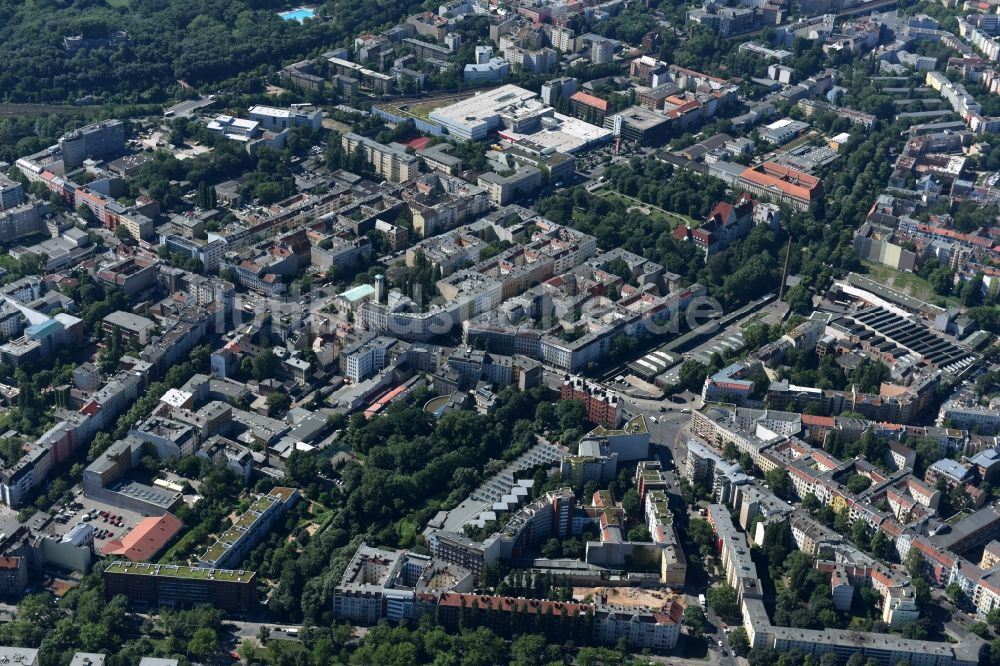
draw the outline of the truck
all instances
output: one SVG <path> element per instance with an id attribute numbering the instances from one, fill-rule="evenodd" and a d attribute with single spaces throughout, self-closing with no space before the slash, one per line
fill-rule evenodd
<path id="1" fill-rule="evenodd" d="M 700 605 L 704 610 L 706 607 L 706 598 L 704 594 L 699 594 L 698 600 Z"/>

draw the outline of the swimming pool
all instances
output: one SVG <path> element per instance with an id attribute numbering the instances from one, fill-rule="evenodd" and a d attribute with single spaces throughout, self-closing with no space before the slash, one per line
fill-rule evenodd
<path id="1" fill-rule="evenodd" d="M 278 13 L 280 17 L 285 20 L 303 22 L 306 18 L 315 18 L 315 10 L 310 8 L 299 8 L 297 9 Z"/>

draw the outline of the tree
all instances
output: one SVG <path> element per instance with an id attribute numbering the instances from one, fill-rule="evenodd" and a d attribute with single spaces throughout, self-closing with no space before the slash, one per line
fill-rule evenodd
<path id="1" fill-rule="evenodd" d="M 915 442 L 914 448 L 916 455 L 915 474 L 921 477 L 924 475 L 927 467 L 943 457 L 943 453 L 940 445 L 937 440 L 929 438 L 920 438 Z"/>
<path id="2" fill-rule="evenodd" d="M 733 629 L 728 636 L 728 642 L 735 655 L 742 657 L 746 657 L 750 650 L 750 643 L 745 629 L 741 626 Z"/>
<path id="3" fill-rule="evenodd" d="M 946 587 L 945 591 L 949 599 L 957 606 L 961 605 L 965 602 L 966 596 L 961 586 L 956 582 L 952 582 Z"/>
<path id="4" fill-rule="evenodd" d="M 738 618 L 740 611 L 735 589 L 728 585 L 722 585 L 717 587 L 713 587 L 709 589 L 706 595 L 706 599 L 708 604 L 719 616 L 728 621 L 734 621 Z"/>
<path id="5" fill-rule="evenodd" d="M 194 634 L 188 644 L 188 653 L 202 660 L 206 659 L 213 655 L 219 648 L 217 636 L 214 630 L 210 628 L 200 628 L 194 632 Z"/>
<path id="6" fill-rule="evenodd" d="M 678 379 L 681 386 L 695 392 L 700 391 L 703 386 L 708 373 L 708 367 L 692 358 L 684 362 L 678 373 Z"/>
<path id="7" fill-rule="evenodd" d="M 952 291 L 954 283 L 954 275 L 951 270 L 945 267 L 941 267 L 933 271 L 928 278 L 929 282 L 936 293 L 943 296 L 948 296 Z"/>
<path id="8" fill-rule="evenodd" d="M 645 525 L 637 525 L 630 529 L 627 536 L 629 541 L 633 542 L 644 543 L 651 542 L 652 538 L 647 526 Z"/>
<path id="9" fill-rule="evenodd" d="M 770 562 L 776 566 L 780 566 L 785 560 L 790 550 L 790 544 L 792 537 L 790 526 L 787 521 L 782 520 L 770 524 L 765 527 L 762 543 L 762 549 L 767 556 Z"/>
<path id="10" fill-rule="evenodd" d="M 807 510 L 811 514 L 815 514 L 822 506 L 822 505 L 818 498 L 812 493 L 807 493 L 802 502 L 802 507 Z"/>
<path id="11" fill-rule="evenodd" d="M 812 297 L 808 288 L 802 284 L 797 284 L 786 291 L 785 300 L 789 307 L 792 311 L 801 314 L 806 314 L 812 311 Z"/>
<path id="12" fill-rule="evenodd" d="M 275 391 L 270 393 L 267 398 L 268 413 L 272 415 L 286 412 L 290 405 L 290 398 L 287 393 Z"/>
<path id="13" fill-rule="evenodd" d="M 871 479 L 868 477 L 861 474 L 852 474 L 848 479 L 846 484 L 847 488 L 851 493 L 856 495 L 859 494 L 868 488 L 871 484 Z"/>
<path id="14" fill-rule="evenodd" d="M 737 448 L 733 442 L 727 441 L 723 448 L 723 455 L 729 460 L 735 461 L 739 459 L 739 452 Z"/>
<path id="15" fill-rule="evenodd" d="M 265 349 L 253 360 L 252 373 L 255 380 L 260 381 L 274 377 L 277 371 L 280 362 L 278 358 L 271 349 Z"/>
<path id="16" fill-rule="evenodd" d="M 546 654 L 547 642 L 543 635 L 535 634 L 520 634 L 511 643 L 510 653 L 512 666 L 540 666 L 545 658 Z"/>
<path id="17" fill-rule="evenodd" d="M 117 239 L 123 241 L 129 241 L 134 240 L 132 235 L 128 228 L 125 225 L 121 224 L 116 227 L 114 234 Z"/>
<path id="18" fill-rule="evenodd" d="M 836 516 L 834 522 L 834 529 L 841 534 L 845 534 L 853 527 L 850 518 L 850 511 L 845 507 L 836 513 Z"/>
<path id="19" fill-rule="evenodd" d="M 642 516 L 642 507 L 640 498 L 635 488 L 629 488 L 622 497 L 622 506 L 627 515 L 633 519 L 640 519 Z"/>
<path id="20" fill-rule="evenodd" d="M 760 322 L 756 322 L 746 327 L 743 331 L 743 339 L 748 349 L 758 349 L 771 341 L 770 328 L 766 323 Z"/>
<path id="21" fill-rule="evenodd" d="M 990 633 L 990 628 L 985 622 L 974 622 L 967 626 L 967 630 L 983 638 L 988 638 Z"/>
<path id="22" fill-rule="evenodd" d="M 359 142 L 352 154 L 351 159 L 350 171 L 356 174 L 364 174 L 368 169 L 368 161 L 365 150 L 364 145 Z"/>
<path id="23" fill-rule="evenodd" d="M 911 548 L 908 552 L 904 562 L 907 572 L 912 579 L 924 579 L 926 571 L 926 563 L 919 550 L 915 548 Z"/>
<path id="24" fill-rule="evenodd" d="M 76 211 L 79 217 L 81 217 L 88 226 L 92 225 L 97 223 L 97 219 L 92 210 L 84 204 L 80 204 L 77 208 Z"/>
<path id="25" fill-rule="evenodd" d="M 547 402 L 542 402 L 538 404 L 535 413 L 535 429 L 541 431 L 551 428 L 556 421 L 556 414 L 555 409 L 551 403 Z"/>
<path id="26" fill-rule="evenodd" d="M 700 518 L 694 518 L 689 521 L 687 533 L 692 542 L 698 545 L 703 557 L 713 553 L 715 546 L 715 540 L 714 531 L 708 521 Z"/>
<path id="27" fill-rule="evenodd" d="M 580 400 L 563 400 L 558 402 L 555 408 L 555 413 L 560 428 L 564 433 L 571 430 L 580 429 L 586 421 L 587 416 L 585 403 Z"/>
<path id="28" fill-rule="evenodd" d="M 962 304 L 966 307 L 971 307 L 979 304 L 982 298 L 983 277 L 983 273 L 977 273 L 975 276 L 964 283 L 961 288 L 961 296 Z"/>
<path id="29" fill-rule="evenodd" d="M 855 544 L 862 547 L 869 542 L 871 531 L 867 522 L 860 518 L 854 522 L 851 528 L 851 537 Z"/>
<path id="30" fill-rule="evenodd" d="M 991 641 L 989 645 L 989 664 L 992 666 L 1000 666 L 1000 638 L 996 638 Z"/>
<path id="31" fill-rule="evenodd" d="M 765 477 L 766 483 L 770 488 L 779 498 L 786 499 L 790 498 L 792 493 L 792 485 L 786 469 L 776 467 L 766 472 Z"/>
<path id="32" fill-rule="evenodd" d="M 692 604 L 687 606 L 684 610 L 682 617 L 683 624 L 688 627 L 688 634 L 694 637 L 700 637 L 704 632 L 706 621 L 706 617 L 704 611 L 698 606 Z"/>
<path id="33" fill-rule="evenodd" d="M 871 540 L 871 552 L 877 557 L 884 560 L 889 557 L 891 542 L 885 534 L 883 530 L 877 530 Z"/>

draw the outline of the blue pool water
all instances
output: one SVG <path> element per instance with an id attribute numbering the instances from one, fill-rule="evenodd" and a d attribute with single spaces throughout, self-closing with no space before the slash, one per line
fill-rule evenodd
<path id="1" fill-rule="evenodd" d="M 302 22 L 308 18 L 313 18 L 315 15 L 315 10 L 307 8 L 299 8 L 291 11 L 280 12 L 279 15 L 283 20 L 292 20 Z"/>

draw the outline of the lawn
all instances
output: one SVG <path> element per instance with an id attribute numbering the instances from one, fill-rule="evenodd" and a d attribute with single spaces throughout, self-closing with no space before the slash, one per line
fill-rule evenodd
<path id="1" fill-rule="evenodd" d="M 404 117 L 413 117 L 425 120 L 429 120 L 430 113 L 437 109 L 452 104 L 461 99 L 467 98 L 471 95 L 458 95 L 453 97 L 441 98 L 421 102 L 405 103 L 392 103 L 379 105 L 386 110 L 396 115 Z M 406 110 L 401 109 L 400 106 L 407 106 Z"/>
<path id="2" fill-rule="evenodd" d="M 159 559 L 159 563 L 180 563 L 187 560 L 188 556 L 192 555 L 195 551 L 194 546 L 198 544 L 201 536 L 197 530 L 192 529 L 180 539 L 163 555 Z"/>
<path id="3" fill-rule="evenodd" d="M 812 131 L 794 139 L 781 147 L 781 150 L 788 152 L 810 141 L 819 134 L 814 131 Z"/>
<path id="4" fill-rule="evenodd" d="M 436 109 L 447 105 L 453 102 L 453 100 L 449 100 L 443 101 L 438 100 L 419 103 L 411 104 L 408 112 L 417 117 L 428 120 L 430 113 Z"/>
<path id="5" fill-rule="evenodd" d="M 640 200 L 609 189 L 601 189 L 596 195 L 611 200 L 616 200 L 627 206 L 642 207 L 640 208 L 649 209 L 649 216 L 653 219 L 668 225 L 672 228 L 681 225 L 690 225 L 693 229 L 700 224 L 695 220 L 687 216 L 671 212 L 655 206 L 645 203 Z"/>
<path id="6" fill-rule="evenodd" d="M 397 522 L 396 527 L 396 531 L 399 536 L 401 543 L 407 543 L 411 544 L 416 542 L 419 531 L 419 527 L 411 517 L 406 517 Z"/>
<path id="7" fill-rule="evenodd" d="M 867 261 L 862 262 L 866 269 L 866 277 L 898 291 L 918 299 L 945 307 L 951 307 L 959 304 L 958 299 L 952 296 L 944 297 L 937 294 L 928 281 L 916 274 L 903 271 L 898 271 L 887 266 Z"/>

